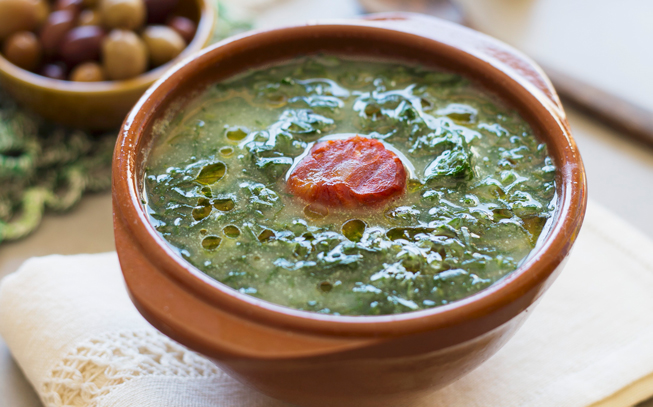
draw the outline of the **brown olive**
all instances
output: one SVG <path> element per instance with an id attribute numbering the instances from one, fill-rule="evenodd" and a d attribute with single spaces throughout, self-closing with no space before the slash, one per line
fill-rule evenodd
<path id="1" fill-rule="evenodd" d="M 169 19 L 167 25 L 177 32 L 184 39 L 187 44 L 191 42 L 195 35 L 196 31 L 196 27 L 195 23 L 191 20 L 187 18 L 179 16 L 176 16 Z"/>
<path id="2" fill-rule="evenodd" d="M 71 30 L 66 34 L 59 47 L 59 54 L 64 62 L 70 67 L 75 66 L 83 62 L 95 60 L 99 59 L 103 39 L 105 35 L 103 29 L 97 26 L 80 26 Z"/>
<path id="3" fill-rule="evenodd" d="M 39 0 L 0 0 L 0 41 L 19 31 L 30 31 L 36 28 L 39 22 L 39 18 L 42 14 L 39 5 Z"/>
<path id="4" fill-rule="evenodd" d="M 57 0 L 54 4 L 53 11 L 61 11 L 65 10 L 73 12 L 77 16 L 81 12 L 82 8 L 82 0 Z"/>
<path id="5" fill-rule="evenodd" d="M 61 42 L 65 36 L 75 25 L 75 17 L 73 13 L 69 11 L 57 11 L 50 14 L 40 32 L 40 38 L 45 54 L 52 55 L 57 52 Z"/>
<path id="6" fill-rule="evenodd" d="M 92 8 L 96 7 L 99 1 L 97 0 L 82 0 L 83 7 Z"/>
<path id="7" fill-rule="evenodd" d="M 7 60 L 19 67 L 31 71 L 35 70 L 39 66 L 42 55 L 42 50 L 41 45 L 35 35 L 28 31 L 21 31 L 10 36 L 5 42 L 3 49 L 3 53 Z"/>
<path id="8" fill-rule="evenodd" d="M 66 69 L 64 65 L 60 63 L 53 63 L 44 65 L 42 69 L 39 72 L 41 75 L 52 79 L 65 80 L 66 76 Z"/>
<path id="9" fill-rule="evenodd" d="M 101 24 L 101 18 L 100 13 L 94 10 L 88 9 L 82 11 L 79 16 L 78 23 L 81 26 L 95 26 Z"/>
<path id="10" fill-rule="evenodd" d="M 143 0 L 101 0 L 99 10 L 104 26 L 110 29 L 119 29 L 136 30 L 140 28 L 145 21 L 146 13 L 145 6 Z"/>
<path id="11" fill-rule="evenodd" d="M 102 58 L 104 70 L 108 79 L 115 80 L 121 80 L 135 77 L 143 73 L 147 69 L 148 61 L 148 57 L 146 45 L 135 33 L 125 30 L 113 30 L 105 39 L 102 46 Z"/>
<path id="12" fill-rule="evenodd" d="M 144 41 L 147 47 L 152 65 L 157 66 L 165 64 L 180 54 L 185 49 L 186 45 L 182 37 L 175 31 L 169 27 L 165 26 L 148 26 L 144 31 L 142 35 Z"/>
<path id="13" fill-rule="evenodd" d="M 78 66 L 71 72 L 70 79 L 71 81 L 80 82 L 97 82 L 105 80 L 105 76 L 102 67 L 96 62 L 86 62 Z"/>
<path id="14" fill-rule="evenodd" d="M 178 3 L 178 0 L 144 0 L 147 12 L 147 24 L 161 24 L 165 22 L 176 7 Z"/>

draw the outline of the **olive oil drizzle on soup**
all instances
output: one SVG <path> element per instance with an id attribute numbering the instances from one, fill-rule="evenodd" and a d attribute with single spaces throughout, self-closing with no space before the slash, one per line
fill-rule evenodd
<path id="1" fill-rule="evenodd" d="M 250 72 L 210 87 L 157 133 L 147 164 L 144 197 L 153 226 L 185 259 L 210 276 L 240 292 L 291 308 L 337 315 L 376 315 L 400 313 L 440 306 L 481 291 L 516 269 L 536 244 L 555 207 L 555 168 L 545 145 L 535 137 L 530 126 L 515 111 L 459 75 L 403 64 L 322 56 L 313 56 Z M 291 193 L 286 182 L 291 172 L 315 144 L 328 139 L 344 140 L 357 135 L 378 140 L 401 158 L 407 178 L 405 191 L 373 205 L 357 206 L 329 205 L 308 202 Z"/>

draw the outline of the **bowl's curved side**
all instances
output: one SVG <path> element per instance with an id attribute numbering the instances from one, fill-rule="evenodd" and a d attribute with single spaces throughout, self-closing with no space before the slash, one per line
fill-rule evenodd
<path id="1" fill-rule="evenodd" d="M 167 335 L 194 350 L 206 355 L 220 359 L 258 359 L 274 359 L 313 356 L 317 353 L 335 353 L 357 348 L 376 341 L 366 338 L 356 339 L 316 335 L 305 333 L 282 330 L 247 321 L 238 316 L 204 301 L 198 298 L 165 273 L 161 273 L 160 264 L 154 264 L 148 257 L 143 255 L 143 246 L 128 229 L 123 217 L 114 209 L 114 230 L 116 247 L 130 297 L 138 310 L 151 324 Z M 120 205 L 114 196 L 114 208 Z M 160 307 L 162 299 L 166 304 Z"/>
<path id="2" fill-rule="evenodd" d="M 522 313 L 507 323 L 478 337 L 443 349 L 433 350 L 412 356 L 364 356 L 355 351 L 315 357 L 273 361 L 244 359 L 214 360 L 218 365 L 231 376 L 272 397 L 305 407 L 359 407 L 404 406 L 414 405 L 417 400 L 453 382 L 471 371 L 489 358 L 506 343 L 527 318 L 526 313 Z M 394 347 L 411 346 L 410 343 L 395 343 Z"/>
<path id="3" fill-rule="evenodd" d="M 22 69 L 14 65 L 0 55 L 0 85 L 17 101 L 39 115 L 51 121 L 72 127 L 96 131 L 114 129 L 120 125 L 130 110 L 143 94 L 162 74 L 176 63 L 210 44 L 215 23 L 215 12 L 211 0 L 194 0 L 193 3 L 183 2 L 184 11 L 198 23 L 196 35 L 189 45 L 175 60 L 131 80 L 112 82 L 84 83 L 50 79 Z M 195 10 L 184 10 L 191 8 Z"/>
<path id="4" fill-rule="evenodd" d="M 430 332 L 402 337 L 376 339 L 310 335 L 294 331 L 275 329 L 249 322 L 195 298 L 175 282 L 170 280 L 142 255 L 139 244 L 133 240 L 120 219 L 114 219 L 116 226 L 116 243 L 127 284 L 131 298 L 141 314 L 160 331 L 196 351 L 210 357 L 229 375 L 269 396 L 305 407 L 370 407 L 408 405 L 470 372 L 497 352 L 517 331 L 531 312 L 521 312 L 502 325 L 468 340 L 443 348 L 433 345 L 438 343 L 442 332 Z M 183 313 L 187 324 L 177 324 L 174 319 L 166 318 L 171 309 L 152 307 L 146 293 L 154 293 L 167 299 L 169 305 L 178 307 L 178 313 Z M 203 326 L 201 332 L 191 332 L 192 327 Z M 554 273 L 559 274 L 563 264 Z"/>
<path id="5" fill-rule="evenodd" d="M 339 377 L 339 385 L 350 390 L 349 398 L 359 404 L 371 394 L 417 394 L 458 377 L 482 362 L 513 334 L 533 305 L 560 272 L 582 223 L 586 205 L 586 184 L 583 165 L 555 92 L 539 68 L 513 49 L 482 34 L 432 18 L 410 15 L 394 16 L 365 21 L 336 21 L 247 34 L 223 42 L 182 63 L 157 82 L 139 102 L 125 122 L 115 151 L 113 188 L 116 243 L 130 295 L 141 312 L 153 325 L 178 341 L 213 358 L 234 375 L 277 397 L 319 406 L 318 394 L 327 398 L 333 390 L 320 384 L 318 378 Z M 243 295 L 211 279 L 176 255 L 149 223 L 140 201 L 141 164 L 146 157 L 154 124 L 170 106 L 170 102 L 206 84 L 244 69 L 311 50 L 311 45 L 317 49 L 415 60 L 452 69 L 459 67 L 513 104 L 548 144 L 558 168 L 558 209 L 549 235 L 522 267 L 485 291 L 446 306 L 418 312 L 379 317 L 335 317 L 288 309 Z M 382 362 L 408 376 L 411 386 L 380 380 L 373 371 Z M 317 366 L 330 367 L 330 376 L 316 375 Z M 434 379 L 419 380 L 426 373 Z M 303 387 L 291 385 L 304 381 Z"/>

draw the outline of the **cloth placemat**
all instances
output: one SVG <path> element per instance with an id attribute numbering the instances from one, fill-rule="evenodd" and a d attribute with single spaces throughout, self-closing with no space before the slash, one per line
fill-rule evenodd
<path id="1" fill-rule="evenodd" d="M 97 255 L 51 256 L 29 260 L 18 272 L 4 279 L 0 287 L 0 332 L 18 363 L 46 406 L 143 407 L 262 407 L 287 406 L 245 387 L 226 375 L 206 359 L 188 350 L 159 333 L 138 314 L 127 296 L 115 253 Z M 499 406 L 504 407 L 628 407 L 653 395 L 653 242 L 595 203 L 590 203 L 585 223 L 567 267 L 515 337 L 491 359 L 467 376 L 418 403 L 415 407 Z"/>

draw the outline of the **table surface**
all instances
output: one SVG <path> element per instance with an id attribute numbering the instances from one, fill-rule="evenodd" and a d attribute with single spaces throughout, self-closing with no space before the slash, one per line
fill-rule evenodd
<path id="1" fill-rule="evenodd" d="M 641 188 L 642 185 L 653 185 L 653 149 L 623 139 L 621 135 L 596 123 L 592 119 L 572 110 L 568 110 L 569 120 L 587 168 L 590 197 L 619 215 L 653 239 L 653 215 L 650 210 L 650 204 L 653 200 L 653 188 Z M 39 230 L 23 241 L 0 244 L 0 278 L 16 270 L 24 260 L 30 257 L 55 254 L 94 253 L 114 250 L 111 216 L 111 201 L 109 193 L 86 196 L 80 204 L 69 213 L 61 215 L 47 214 Z M 359 11 L 353 0 L 337 0 L 326 2 L 315 0 L 285 0 L 276 8 L 265 9 L 264 1 L 254 2 L 261 9 L 259 21 L 272 22 L 283 20 L 287 23 L 317 17 L 350 17 Z M 42 405 L 12 358 L 0 337 L 0 406 L 23 407 L 38 407 Z M 652 399 L 640 407 L 653 407 Z"/>

